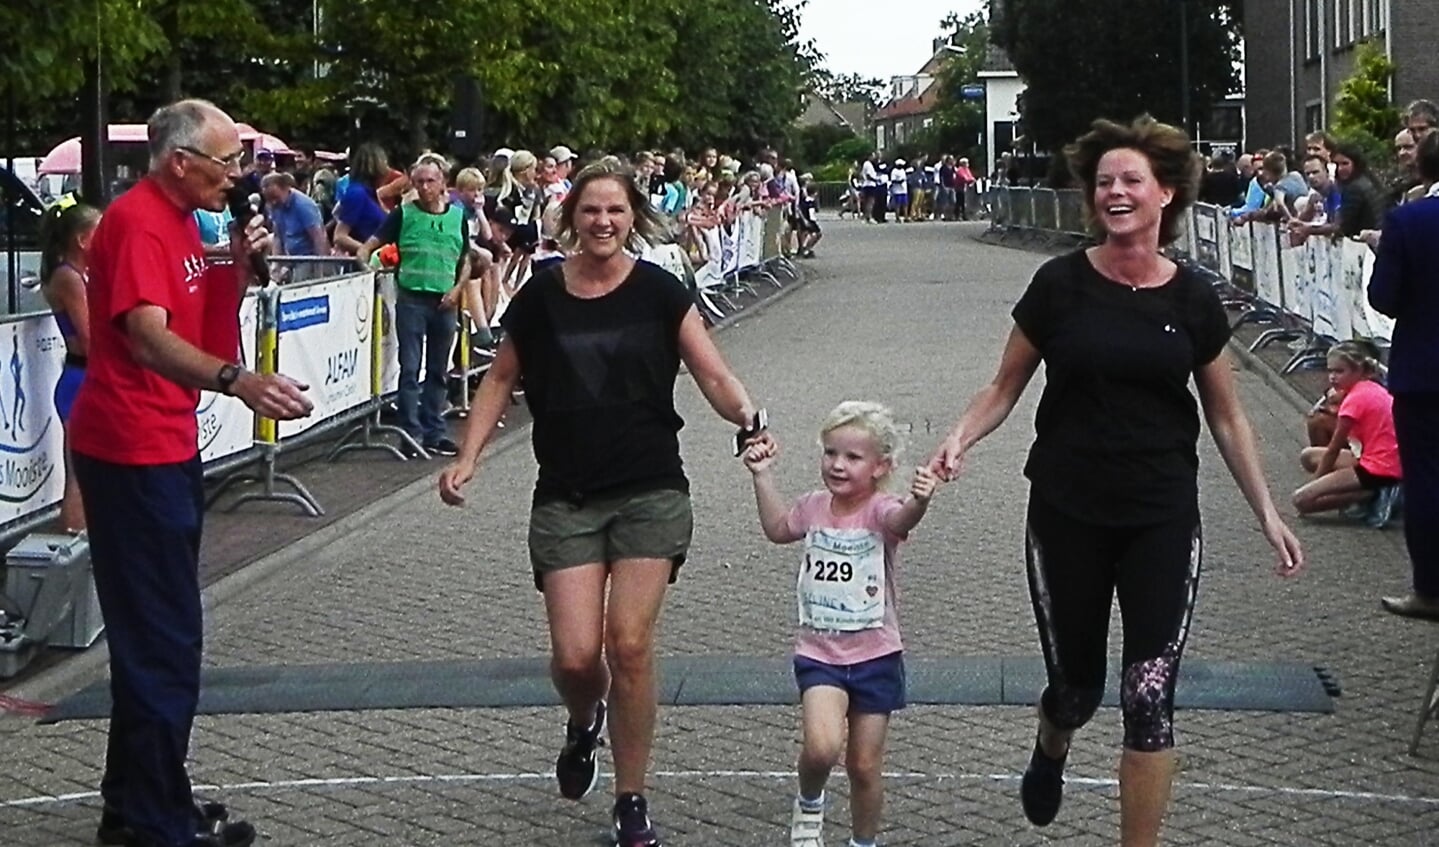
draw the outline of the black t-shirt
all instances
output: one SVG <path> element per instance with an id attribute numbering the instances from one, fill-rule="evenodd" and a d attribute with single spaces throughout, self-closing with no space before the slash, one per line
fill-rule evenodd
<path id="1" fill-rule="evenodd" d="M 518 353 L 527 403 L 534 418 L 532 440 L 539 471 L 534 501 L 580 501 L 589 496 L 669 489 L 688 491 L 677 439 L 684 422 L 674 407 L 674 389 L 680 363 L 679 328 L 693 302 L 684 286 L 662 268 L 640 260 L 625 281 L 609 294 L 591 299 L 576 298 L 566 290 L 561 266 L 546 269 L 525 283 L 500 319 Z"/>
<path id="2" fill-rule="evenodd" d="M 1197 508 L 1197 443 L 1200 427 L 1197 403 L 1188 385 L 1193 372 L 1218 357 L 1231 335 L 1226 313 L 1217 295 L 1203 279 L 1182 268 L 1162 287 L 1134 289 L 1101 276 L 1082 250 L 1045 262 L 1013 310 L 1014 322 L 1043 355 L 1046 382 L 1035 419 L 1036 436 L 1025 470 L 1036 492 L 1057 508 L 1096 525 L 1145 525 L 1177 518 Z"/>

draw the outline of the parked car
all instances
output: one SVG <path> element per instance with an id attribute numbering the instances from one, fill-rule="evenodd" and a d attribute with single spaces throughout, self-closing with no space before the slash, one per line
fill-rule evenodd
<path id="1" fill-rule="evenodd" d="M 38 288 L 40 260 L 39 245 L 39 226 L 44 206 L 35 193 L 8 169 L 0 168 L 0 310 L 16 313 L 44 310 L 47 306 Z M 16 278 L 14 310 L 9 309 L 12 272 Z"/>

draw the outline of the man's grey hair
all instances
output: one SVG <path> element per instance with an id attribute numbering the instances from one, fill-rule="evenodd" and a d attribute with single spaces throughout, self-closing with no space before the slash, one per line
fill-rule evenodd
<path id="1" fill-rule="evenodd" d="M 208 101 L 197 99 L 188 99 L 179 101 L 160 108 L 154 112 L 147 122 L 148 145 L 151 170 L 158 168 L 173 151 L 185 147 L 195 148 L 200 145 L 207 125 L 217 114 L 224 114 L 219 108 Z"/>

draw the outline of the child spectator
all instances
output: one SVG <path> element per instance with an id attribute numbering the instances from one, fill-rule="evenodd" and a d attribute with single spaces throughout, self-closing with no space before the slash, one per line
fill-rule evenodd
<path id="1" fill-rule="evenodd" d="M 1401 472 L 1392 412 L 1393 399 L 1388 390 L 1372 379 L 1377 369 L 1377 354 L 1370 346 L 1360 342 L 1343 342 L 1332 347 L 1328 354 L 1329 379 L 1333 388 L 1342 393 L 1336 424 L 1328 446 L 1305 448 L 1301 453 L 1301 465 L 1315 477 L 1293 494 L 1293 502 L 1302 515 L 1349 507 L 1373 499 L 1365 520 L 1369 526 L 1380 528 L 1388 523 L 1400 493 Z M 1349 447 L 1351 439 L 1359 444 L 1358 454 Z"/>

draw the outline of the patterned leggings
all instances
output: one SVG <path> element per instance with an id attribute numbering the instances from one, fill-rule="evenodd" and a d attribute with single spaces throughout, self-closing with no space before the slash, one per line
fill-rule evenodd
<path id="1" fill-rule="evenodd" d="M 1135 527 L 1099 526 L 1080 521 L 1053 507 L 1038 494 L 1032 494 L 1028 506 L 1026 549 L 1030 590 L 1049 680 L 1040 702 L 1045 717 L 1057 728 L 1071 730 L 1086 724 L 1101 703 L 1104 694 L 1110 610 L 1117 591 L 1123 626 L 1122 675 L 1120 689 L 1125 748 L 1150 753 L 1173 747 L 1173 700 L 1179 665 L 1196 598 L 1203 547 L 1198 512 L 1165 523 Z"/>

